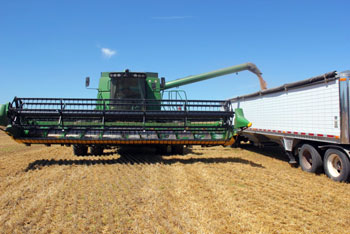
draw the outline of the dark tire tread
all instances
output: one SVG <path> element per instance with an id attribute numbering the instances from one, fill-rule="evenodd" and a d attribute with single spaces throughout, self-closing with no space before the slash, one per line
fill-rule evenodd
<path id="1" fill-rule="evenodd" d="M 326 151 L 324 157 L 324 170 L 327 176 L 333 180 L 336 181 L 341 182 L 345 182 L 349 181 L 350 171 L 350 162 L 348 157 L 345 153 L 340 150 L 331 148 Z M 340 176 L 333 176 L 331 172 L 330 173 L 331 168 L 329 168 L 329 159 L 332 154 L 333 156 L 333 154 L 337 155 L 339 158 L 341 162 L 342 169 L 340 174 L 338 175 Z"/>
<path id="2" fill-rule="evenodd" d="M 98 156 L 103 154 L 103 152 L 104 148 L 102 146 L 96 145 L 94 145 L 90 147 L 90 151 L 92 155 Z"/>
<path id="3" fill-rule="evenodd" d="M 307 172 L 314 173 L 319 173 L 322 168 L 323 162 L 322 158 L 320 154 L 316 149 L 315 147 L 309 144 L 303 144 L 299 152 L 299 165 L 301 166 L 302 170 Z M 309 165 L 307 162 L 305 162 L 304 156 L 305 154 L 309 154 L 310 155 L 312 159 L 312 164 L 310 168 Z"/>
<path id="4" fill-rule="evenodd" d="M 73 145 L 73 149 L 74 155 L 79 156 L 83 156 L 87 155 L 88 149 L 89 148 L 85 145 Z"/>
<path id="5" fill-rule="evenodd" d="M 172 153 L 175 154 L 184 155 L 184 145 L 173 145 L 172 148 Z"/>

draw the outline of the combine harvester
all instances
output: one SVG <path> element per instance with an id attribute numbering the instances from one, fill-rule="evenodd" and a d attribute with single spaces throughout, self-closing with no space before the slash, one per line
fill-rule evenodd
<path id="1" fill-rule="evenodd" d="M 262 80 L 260 70 L 251 62 L 222 69 L 167 82 L 164 78 L 158 79 L 158 73 L 144 72 L 131 72 L 127 70 L 123 72 L 102 72 L 99 84 L 97 99 L 36 98 L 16 98 L 10 103 L 0 106 L 0 127 L 16 141 L 27 145 L 36 144 L 44 144 L 48 146 L 52 144 L 73 145 L 74 155 L 87 155 L 89 146 L 92 155 L 101 155 L 104 149 L 116 146 L 129 145 L 155 145 L 164 151 L 183 154 L 184 145 L 201 145 L 212 146 L 219 145 L 228 146 L 234 143 L 234 137 L 238 131 L 251 126 L 250 122 L 244 117 L 241 108 L 233 111 L 229 101 L 199 100 L 187 100 L 186 95 L 180 91 L 165 91 L 172 88 L 216 77 L 247 70 L 256 74 Z M 89 86 L 90 81 L 87 77 L 85 86 Z M 167 95 L 169 99 L 162 99 Z"/>
<path id="2" fill-rule="evenodd" d="M 350 99 L 350 71 L 340 72 L 333 71 L 319 76 L 274 88 L 230 99 L 233 108 L 243 108 L 247 118 L 254 123 L 254 127 L 247 129 L 239 134 L 236 144 L 242 140 L 246 141 L 248 140 L 259 146 L 267 144 L 276 143 L 283 147 L 289 157 L 290 163 L 295 164 L 298 157 L 299 163 L 303 171 L 315 173 L 323 169 L 330 178 L 336 181 L 348 181 L 350 177 L 350 109 L 349 111 Z"/>

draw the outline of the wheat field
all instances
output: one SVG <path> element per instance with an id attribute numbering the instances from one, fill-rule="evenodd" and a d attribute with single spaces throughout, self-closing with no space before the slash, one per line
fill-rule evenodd
<path id="1" fill-rule="evenodd" d="M 341 233 L 350 232 L 350 184 L 332 182 L 324 174 L 316 175 L 303 172 L 298 168 L 291 168 L 284 159 L 282 151 L 275 148 L 259 150 L 253 148 L 238 149 L 218 147 L 205 148 L 195 147 L 188 149 L 186 155 L 163 156 L 144 149 L 132 152 L 111 150 L 100 157 L 93 156 L 79 157 L 74 156 L 70 147 L 53 146 L 47 147 L 38 145 L 27 147 L 16 143 L 6 135 L 0 132 L 0 233 L 242 233 Z"/>

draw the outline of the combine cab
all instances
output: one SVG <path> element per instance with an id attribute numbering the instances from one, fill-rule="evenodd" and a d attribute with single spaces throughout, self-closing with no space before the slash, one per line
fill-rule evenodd
<path id="1" fill-rule="evenodd" d="M 35 144 L 50 144 L 73 145 L 75 155 L 86 155 L 90 145 L 92 155 L 102 154 L 104 148 L 125 145 L 156 145 L 160 148 L 169 148 L 176 153 L 182 153 L 184 145 L 230 145 L 234 143 L 234 137 L 237 131 L 250 126 L 250 122 L 245 119 L 242 111 L 238 109 L 235 117 L 229 101 L 197 100 L 166 100 L 161 97 L 167 89 L 243 70 L 250 70 L 261 75 L 254 64 L 245 64 L 195 76 L 188 77 L 166 83 L 163 77 L 160 81 L 157 73 L 123 72 L 103 72 L 100 80 L 97 99 L 24 98 L 14 98 L 13 102 L 0 106 L 0 125 L 4 126 L 3 130 L 18 142 L 28 145 Z M 90 82 L 87 78 L 87 87 Z"/>

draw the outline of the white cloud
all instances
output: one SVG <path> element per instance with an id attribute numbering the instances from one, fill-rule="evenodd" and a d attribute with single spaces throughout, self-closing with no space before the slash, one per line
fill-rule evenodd
<path id="1" fill-rule="evenodd" d="M 116 54 L 116 51 L 108 48 L 101 48 L 101 51 L 104 57 L 106 58 L 110 58 Z"/>

